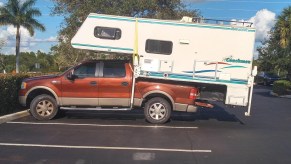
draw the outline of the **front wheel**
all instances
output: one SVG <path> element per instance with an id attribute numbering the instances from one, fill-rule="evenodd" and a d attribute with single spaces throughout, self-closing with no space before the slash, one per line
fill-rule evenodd
<path id="1" fill-rule="evenodd" d="M 144 112 L 146 120 L 150 122 L 151 123 L 158 124 L 162 124 L 168 121 L 171 115 L 171 111 L 172 111 L 171 107 L 168 101 L 164 99 L 159 97 L 157 97 L 150 99 L 145 105 L 145 107 Z"/>
<path id="2" fill-rule="evenodd" d="M 48 95 L 44 94 L 36 97 L 32 100 L 30 107 L 30 111 L 33 116 L 38 120 L 50 120 L 55 117 L 58 111 L 58 108 L 56 100 L 52 97 Z"/>

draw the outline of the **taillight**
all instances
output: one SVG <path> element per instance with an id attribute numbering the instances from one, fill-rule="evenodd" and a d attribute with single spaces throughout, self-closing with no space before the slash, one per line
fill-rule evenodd
<path id="1" fill-rule="evenodd" d="M 192 88 L 189 95 L 189 99 L 196 99 L 197 95 L 197 90 L 193 88 L 193 90 Z"/>

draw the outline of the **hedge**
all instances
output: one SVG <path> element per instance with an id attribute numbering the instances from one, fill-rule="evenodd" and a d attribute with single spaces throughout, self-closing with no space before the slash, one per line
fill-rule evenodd
<path id="1" fill-rule="evenodd" d="M 38 76 L 42 74 L 0 74 L 0 116 L 20 111 L 24 109 L 19 103 L 18 98 L 18 93 L 20 89 L 22 80 L 29 77 Z"/>
<path id="2" fill-rule="evenodd" d="M 28 75 L 18 74 L 19 75 L 5 74 L 1 74 L 0 77 L 0 115 L 10 114 L 11 113 L 21 110 L 21 107 L 18 102 L 18 92 L 20 88 L 21 82 L 23 79 L 29 77 Z"/>
<path id="3" fill-rule="evenodd" d="M 291 95 L 291 81 L 285 80 L 278 80 L 280 81 L 275 81 L 273 85 L 273 92 L 279 95 Z"/>

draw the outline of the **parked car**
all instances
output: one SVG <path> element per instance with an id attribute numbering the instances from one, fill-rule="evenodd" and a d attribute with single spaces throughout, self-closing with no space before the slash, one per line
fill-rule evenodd
<path id="1" fill-rule="evenodd" d="M 277 75 L 273 73 L 261 72 L 256 76 L 256 81 L 258 84 L 269 85 L 273 85 L 273 84 L 275 81 L 280 80 L 280 77 Z"/>

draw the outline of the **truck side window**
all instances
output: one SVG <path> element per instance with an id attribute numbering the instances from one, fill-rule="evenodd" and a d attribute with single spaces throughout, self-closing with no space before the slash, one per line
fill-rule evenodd
<path id="1" fill-rule="evenodd" d="M 152 53 L 157 54 L 170 55 L 172 52 L 173 46 L 173 42 L 169 41 L 155 40 L 151 39 L 147 39 L 146 41 L 146 45 L 145 50 L 147 53 Z"/>
<path id="2" fill-rule="evenodd" d="M 94 32 L 94 36 L 98 38 L 104 39 L 119 40 L 121 37 L 121 30 L 117 28 L 105 27 L 97 26 L 96 28 L 95 26 Z"/>
<path id="3" fill-rule="evenodd" d="M 112 78 L 117 77 L 115 78 L 120 77 L 124 77 L 126 76 L 125 65 L 124 63 L 108 62 L 110 63 L 104 63 L 103 73 L 103 77 L 108 77 Z"/>
<path id="4" fill-rule="evenodd" d="M 74 70 L 74 74 L 78 76 L 79 78 L 90 77 L 95 77 L 96 67 L 96 63 L 86 63 L 80 66 L 76 69 Z"/>

